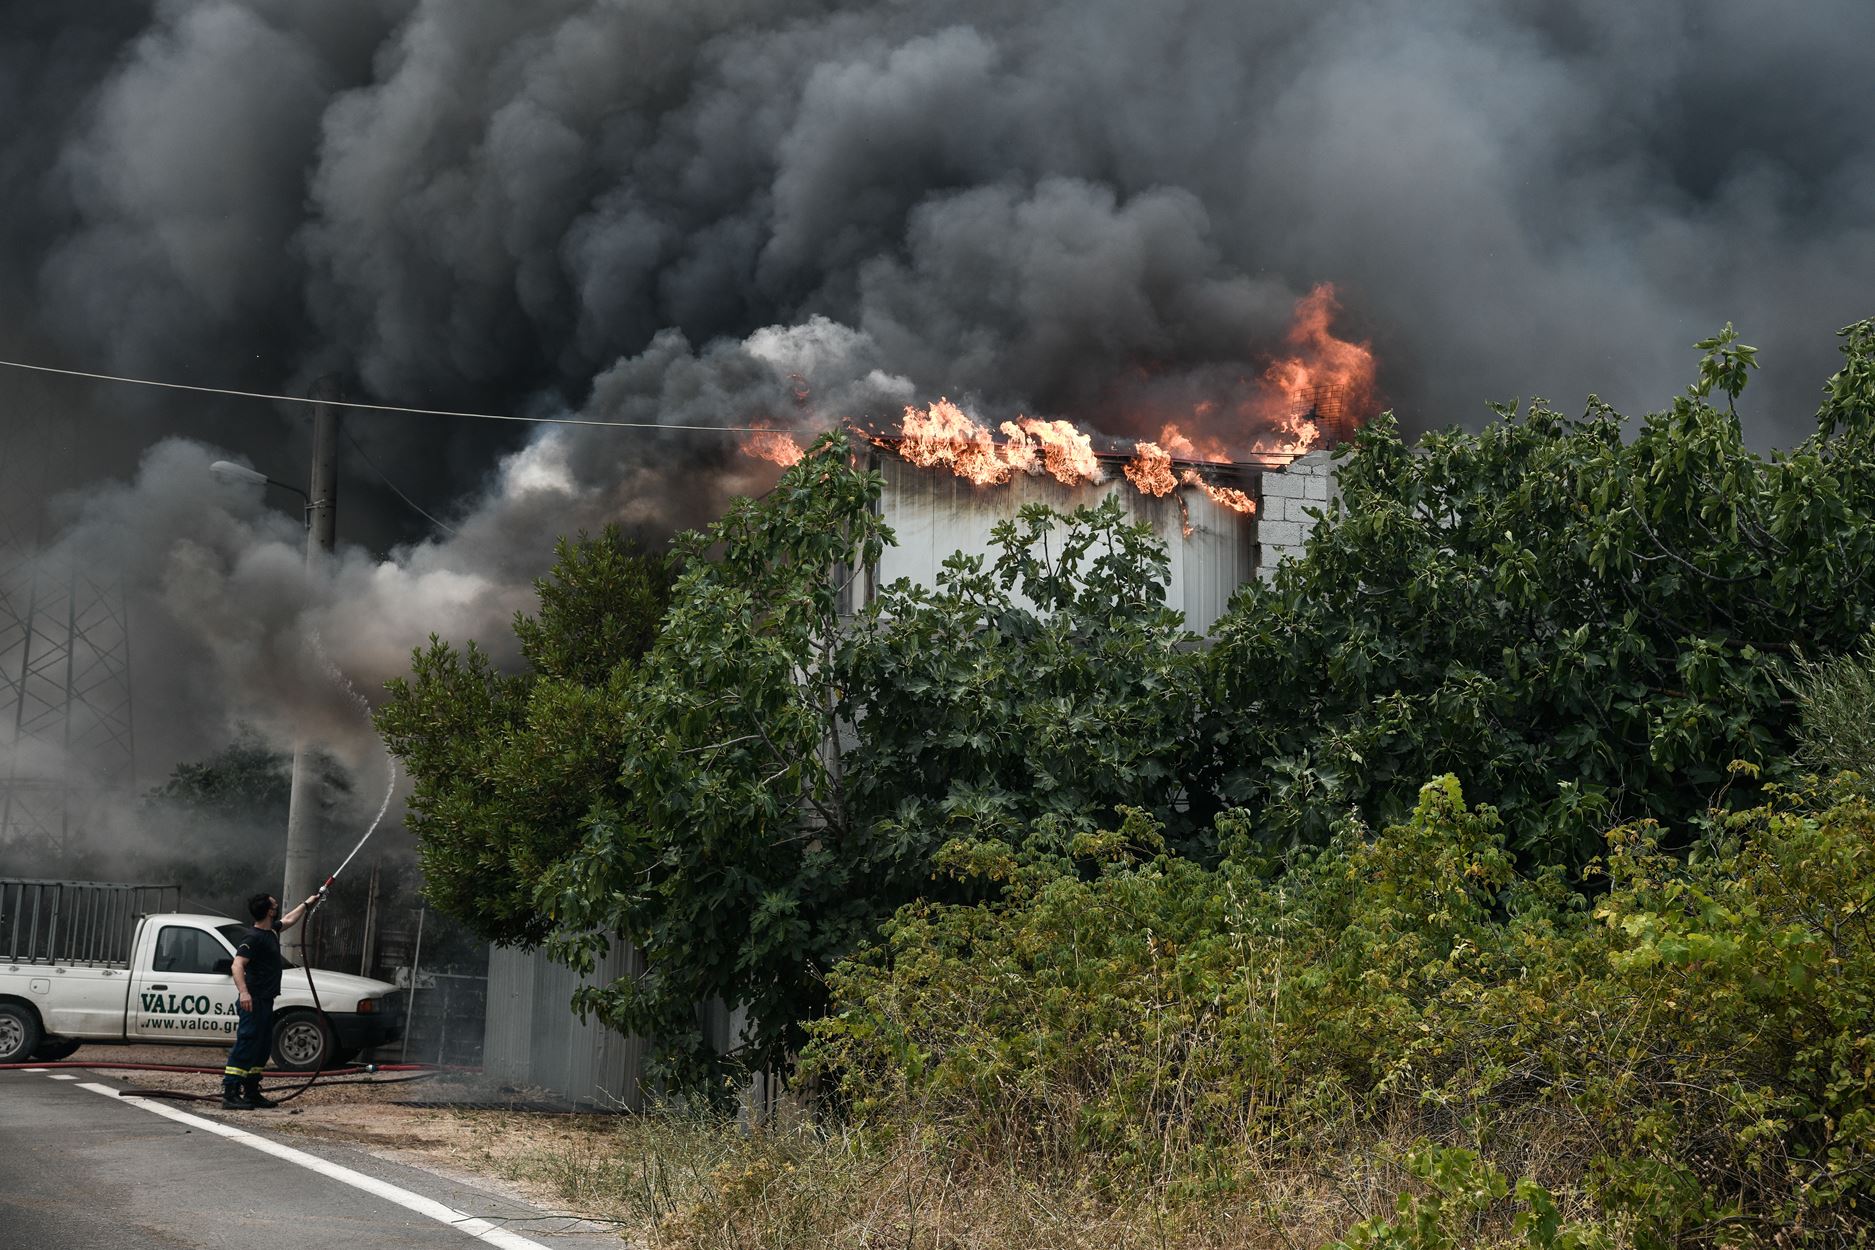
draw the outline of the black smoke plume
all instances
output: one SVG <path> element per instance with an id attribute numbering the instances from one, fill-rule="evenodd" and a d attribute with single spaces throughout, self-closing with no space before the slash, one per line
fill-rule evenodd
<path id="1" fill-rule="evenodd" d="M 1294 301 L 1322 280 L 1338 285 L 1348 334 L 1374 343 L 1385 395 L 1411 428 L 1478 420 L 1484 400 L 1538 394 L 1573 405 L 1592 390 L 1631 410 L 1661 406 L 1689 374 L 1691 341 L 1735 319 L 1768 365 L 1745 399 L 1748 431 L 1763 446 L 1804 434 L 1838 325 L 1867 314 L 1875 270 L 1874 9 L 1863 0 L 1642 6 L 1615 0 L 1386 3 L 1364 0 L 843 3 L 803 0 L 11 0 L 1 11 L 0 349 L 56 364 L 295 393 L 334 373 L 362 400 L 712 426 L 877 413 L 940 395 L 1125 431 L 1124 396 L 1139 378 L 1254 374 L 1276 349 Z M 80 431 L 73 480 L 118 479 L 57 504 L 66 549 L 121 567 L 140 603 L 143 736 L 176 759 L 214 749 L 235 720 L 277 726 L 313 679 L 281 659 L 314 627 L 340 667 L 369 689 L 431 630 L 498 641 L 557 533 L 621 520 L 652 536 L 699 520 L 760 477 L 720 435 L 559 428 L 542 435 L 459 420 L 360 415 L 347 428 L 373 464 L 457 531 L 438 533 L 396 501 L 348 445 L 343 530 L 357 543 L 298 590 L 295 524 L 251 492 L 207 484 L 200 463 L 230 451 L 281 477 L 304 463 L 303 413 L 63 384 L 31 393 Z M 0 407 L 27 402 L 24 385 L 0 375 Z"/>

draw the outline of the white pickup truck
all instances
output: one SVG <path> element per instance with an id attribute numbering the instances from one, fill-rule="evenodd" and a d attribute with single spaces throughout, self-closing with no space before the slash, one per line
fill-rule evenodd
<path id="1" fill-rule="evenodd" d="M 229 917 L 146 909 L 174 897 L 173 888 L 0 879 L 0 1063 L 62 1060 L 82 1044 L 158 1042 L 230 1047 L 239 1015 L 231 968 L 235 946 L 250 927 Z M 275 1067 L 303 1071 L 337 1067 L 362 1050 L 396 1040 L 403 1029 L 403 992 L 389 983 L 326 970 L 312 970 L 321 1011 L 316 1009 L 304 970 L 289 964 L 276 1002 L 271 1052 Z"/>

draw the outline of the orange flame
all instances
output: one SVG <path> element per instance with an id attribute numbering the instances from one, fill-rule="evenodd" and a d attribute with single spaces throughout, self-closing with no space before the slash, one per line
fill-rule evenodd
<path id="1" fill-rule="evenodd" d="M 1142 493 L 1154 497 L 1163 497 L 1176 488 L 1177 480 L 1172 471 L 1172 454 L 1158 443 L 1142 440 L 1136 444 L 1134 455 L 1123 468 L 1124 476 Z"/>
<path id="2" fill-rule="evenodd" d="M 1307 450 L 1319 444 L 1321 432 L 1312 415 L 1344 427 L 1364 416 L 1374 403 L 1376 366 L 1370 343 L 1339 339 L 1329 327 L 1340 309 L 1333 284 L 1322 283 L 1296 304 L 1295 317 L 1287 336 L 1293 354 L 1272 364 L 1262 377 L 1275 402 L 1268 419 L 1295 442 L 1289 447 L 1258 447 L 1254 450 Z"/>
<path id="3" fill-rule="evenodd" d="M 1016 436 L 1011 424 L 1019 428 L 1024 436 L 1033 439 L 1040 450 L 1043 470 L 1058 481 L 1070 485 L 1103 481 L 1106 476 L 1092 447 L 1091 439 L 1068 422 L 1061 420 L 1044 420 L 1021 417 L 1014 423 L 1004 423 L 1002 428 L 1012 439 Z"/>
<path id="4" fill-rule="evenodd" d="M 1194 488 L 1219 505 L 1244 515 L 1256 512 L 1255 500 L 1241 490 L 1212 483 L 1195 464 L 1230 464 L 1245 452 L 1300 455 L 1322 444 L 1325 433 L 1343 437 L 1374 408 L 1376 368 L 1370 344 L 1337 338 L 1330 327 L 1339 311 L 1334 285 L 1323 283 L 1297 302 L 1287 339 L 1289 354 L 1271 363 L 1258 377 L 1224 384 L 1225 395 L 1193 404 L 1179 422 L 1165 422 L 1156 440 L 1139 440 L 1121 472 L 1143 494 L 1162 499 L 1182 486 Z M 867 435 L 916 466 L 941 467 L 982 486 L 1008 483 L 1018 474 L 1047 475 L 1068 486 L 1102 482 L 1107 476 L 1088 436 L 1069 422 L 1020 416 L 991 428 L 945 397 L 923 407 L 907 406 L 897 431 Z M 797 463 L 805 452 L 794 436 L 782 430 L 761 430 L 743 442 L 745 452 L 785 467 Z M 805 380 L 791 374 L 797 407 L 807 404 Z M 1181 496 L 1182 525 L 1189 532 L 1189 513 Z"/>
<path id="5" fill-rule="evenodd" d="M 911 406 L 905 408 L 897 445 L 901 456 L 919 467 L 948 467 L 956 474 L 979 484 L 998 484 L 1008 481 L 1018 466 L 1011 464 L 988 428 L 972 419 L 948 399 L 939 399 L 923 411 Z"/>
<path id="6" fill-rule="evenodd" d="M 1169 423 L 1163 426 L 1158 441 L 1173 458 L 1184 461 L 1207 461 L 1217 463 L 1229 463 L 1233 458 L 1222 441 L 1214 436 L 1202 435 L 1195 439 L 1184 433 L 1176 423 Z M 1196 415 L 1203 418 L 1216 408 L 1215 403 L 1207 402 L 1197 406 Z"/>
<path id="7" fill-rule="evenodd" d="M 764 429 L 749 435 L 740 446 L 744 453 L 776 464 L 784 468 L 791 467 L 802 459 L 805 453 L 799 442 L 789 433 L 778 430 Z"/>
<path id="8" fill-rule="evenodd" d="M 1185 468 L 1180 475 L 1180 481 L 1200 490 L 1216 503 L 1232 511 L 1247 515 L 1256 513 L 1256 503 L 1248 494 L 1238 489 L 1216 485 L 1205 480 L 1196 468 Z"/>
<path id="9" fill-rule="evenodd" d="M 896 439 L 878 440 L 892 446 L 907 460 L 922 467 L 947 467 L 956 474 L 980 485 L 1004 484 L 1019 472 L 1033 475 L 1045 472 L 1066 485 L 1101 482 L 1105 475 L 1088 436 L 1066 421 L 1051 421 L 1022 417 L 999 424 L 999 437 L 948 399 L 940 399 L 922 410 L 908 405 Z"/>
<path id="10" fill-rule="evenodd" d="M 1339 338 L 1331 327 L 1340 310 L 1332 284 L 1320 284 L 1296 303 L 1285 352 L 1252 377 L 1210 377 L 1213 393 L 1198 402 L 1183 401 L 1164 413 L 1173 420 L 1155 441 L 1176 460 L 1232 461 L 1246 452 L 1296 456 L 1348 436 L 1376 407 L 1376 364 L 1370 344 Z M 1155 413 L 1160 405 L 1145 394 L 1128 401 L 1135 412 Z M 1153 377 L 1147 372 L 1139 383 L 1149 393 Z"/>
<path id="11" fill-rule="evenodd" d="M 1215 439 L 1206 438 L 1202 447 L 1173 424 L 1166 424 L 1157 441 L 1141 440 L 1136 443 L 1134 455 L 1123 468 L 1124 476 L 1141 492 L 1153 497 L 1164 497 L 1182 484 L 1198 488 L 1215 502 L 1236 512 L 1250 514 L 1255 512 L 1255 502 L 1243 491 L 1209 483 L 1195 468 L 1187 467 L 1175 473 L 1173 467 L 1174 461 L 1204 461 L 1229 463 L 1229 456 Z"/>

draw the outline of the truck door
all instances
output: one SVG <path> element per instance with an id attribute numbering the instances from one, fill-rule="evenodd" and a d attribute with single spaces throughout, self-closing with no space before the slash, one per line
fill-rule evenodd
<path id="1" fill-rule="evenodd" d="M 149 966 L 140 971 L 130 1007 L 134 1023 L 132 1035 L 150 1041 L 232 1041 L 237 1019 L 236 996 L 231 973 L 233 952 L 213 930 L 186 923 L 164 923 L 156 934 Z"/>

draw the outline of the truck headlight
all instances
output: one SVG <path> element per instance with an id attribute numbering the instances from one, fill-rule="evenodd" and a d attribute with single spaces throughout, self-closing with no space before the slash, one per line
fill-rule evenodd
<path id="1" fill-rule="evenodd" d="M 371 998 L 365 998 L 358 1001 L 355 1009 L 358 1014 L 372 1014 L 378 1010 L 378 1001 Z"/>

